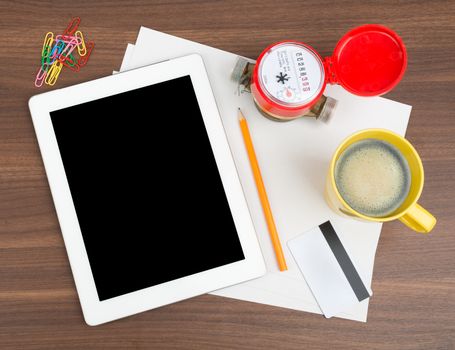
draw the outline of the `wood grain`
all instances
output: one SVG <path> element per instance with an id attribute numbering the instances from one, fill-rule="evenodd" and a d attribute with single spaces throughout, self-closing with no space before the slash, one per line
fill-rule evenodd
<path id="1" fill-rule="evenodd" d="M 0 102 L 0 349 L 196 349 L 455 349 L 455 172 L 455 98 L 455 1 L 396 1 L 378 2 L 356 1 L 186 1 L 182 0 L 162 1 L 34 1 L 0 1 Z M 270 43 L 284 39 L 296 39 L 310 43 L 324 55 L 329 55 L 342 34 L 354 26 L 366 23 L 381 23 L 395 29 L 403 38 L 408 49 L 409 65 L 403 80 L 387 97 L 413 105 L 407 136 L 421 154 L 426 172 L 426 181 L 421 203 L 438 217 L 437 228 L 428 236 L 414 234 L 397 222 L 385 224 L 377 252 L 368 322 L 364 324 L 338 319 L 325 320 L 322 316 L 206 295 L 97 327 L 91 328 L 84 323 L 27 105 L 29 97 L 49 88 L 36 89 L 33 84 L 38 65 L 43 35 L 48 31 L 62 31 L 72 16 L 81 16 L 84 34 L 96 42 L 95 51 L 87 66 L 78 73 L 63 71 L 56 88 L 108 75 L 119 66 L 127 43 L 133 42 L 141 25 L 254 58 Z"/>

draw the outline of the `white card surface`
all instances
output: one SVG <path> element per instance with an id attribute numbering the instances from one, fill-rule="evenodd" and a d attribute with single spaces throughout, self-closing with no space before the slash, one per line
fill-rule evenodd
<path id="1" fill-rule="evenodd" d="M 331 247 L 318 226 L 293 239 L 288 242 L 288 246 L 293 256 L 321 309 L 326 318 L 330 318 L 360 303 L 359 299 L 363 300 L 372 295 L 371 290 L 364 281 L 359 280 L 365 291 L 362 297 L 357 295 L 347 276 L 347 273 L 357 273 L 355 266 L 341 266 L 336 255 L 341 253 L 335 250 Z M 354 271 L 346 271 L 344 270 L 354 268 Z M 345 250 L 346 256 L 350 256 Z"/>
<path id="2" fill-rule="evenodd" d="M 339 235 L 356 265 L 363 280 L 370 286 L 376 249 L 382 223 L 367 223 L 343 218 L 332 212 L 325 202 L 323 194 L 326 174 L 332 154 L 343 139 L 356 131 L 367 128 L 386 128 L 404 136 L 411 110 L 411 106 L 379 97 L 365 98 L 352 95 L 339 86 L 327 86 L 325 94 L 335 98 L 339 101 L 334 119 L 328 124 L 305 118 L 285 123 L 277 123 L 264 118 L 255 107 L 251 95 L 247 93 L 239 95 L 237 85 L 229 79 L 237 58 L 235 54 L 146 28 L 142 26 L 129 60 L 126 56 L 121 68 L 126 70 L 197 52 L 203 57 L 218 107 L 256 230 L 268 271 L 266 275 L 260 278 L 216 291 L 212 294 L 303 311 L 322 313 L 319 306 L 286 245 L 287 241 L 329 219 L 339 230 Z M 288 266 L 288 271 L 279 272 L 254 180 L 238 123 L 237 114 L 239 106 L 248 121 L 259 163 Z M 336 316 L 365 322 L 367 318 L 368 303 L 367 299 Z"/>

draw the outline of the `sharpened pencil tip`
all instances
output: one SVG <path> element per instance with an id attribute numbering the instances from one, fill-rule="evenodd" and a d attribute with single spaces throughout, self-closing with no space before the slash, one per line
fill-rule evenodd
<path id="1" fill-rule="evenodd" d="M 240 120 L 244 119 L 244 116 L 239 106 L 238 111 L 238 119 Z"/>

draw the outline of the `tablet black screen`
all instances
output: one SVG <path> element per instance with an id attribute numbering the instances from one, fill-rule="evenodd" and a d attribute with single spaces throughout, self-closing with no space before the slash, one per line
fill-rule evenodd
<path id="1" fill-rule="evenodd" d="M 101 301 L 244 259 L 242 250 L 192 84 L 190 76 L 179 78 L 51 112 L 51 118 L 99 297 Z"/>

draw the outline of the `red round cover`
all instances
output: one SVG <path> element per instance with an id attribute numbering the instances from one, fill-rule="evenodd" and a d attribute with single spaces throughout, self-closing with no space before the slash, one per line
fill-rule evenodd
<path id="1" fill-rule="evenodd" d="M 332 83 L 339 83 L 347 90 L 357 95 L 364 96 L 374 96 L 383 94 L 394 88 L 400 81 L 405 71 L 407 64 L 407 56 L 405 47 L 403 41 L 395 32 L 388 28 L 380 25 L 368 24 L 353 29 L 343 36 L 336 46 L 334 53 L 330 60 L 328 69 L 332 70 L 331 75 L 334 79 L 330 79 Z"/>

